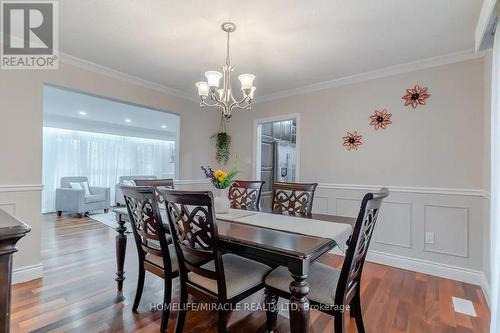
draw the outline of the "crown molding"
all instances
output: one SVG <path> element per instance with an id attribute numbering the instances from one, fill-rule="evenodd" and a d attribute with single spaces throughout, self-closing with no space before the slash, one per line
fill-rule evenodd
<path id="1" fill-rule="evenodd" d="M 348 85 L 396 75 L 451 64 L 481 58 L 489 52 L 485 51 L 476 52 L 472 50 L 462 51 L 416 61 L 383 68 L 367 72 L 344 77 L 332 80 L 317 83 L 287 90 L 281 91 L 256 98 L 253 104 L 257 104 L 278 99 L 305 94 L 312 92 Z"/>
<path id="2" fill-rule="evenodd" d="M 133 84 L 165 94 L 191 101 L 199 102 L 198 98 L 183 91 L 163 85 L 135 76 L 94 63 L 65 53 L 59 52 L 60 60 L 61 62 L 89 71 Z"/>
<path id="3" fill-rule="evenodd" d="M 485 51 L 475 52 L 473 49 L 420 60 L 413 62 L 401 64 L 367 72 L 353 75 L 282 91 L 258 97 L 253 103 L 254 105 L 265 102 L 297 95 L 301 95 L 313 92 L 372 80 L 425 69 L 432 68 L 484 57 L 489 51 Z M 137 85 L 169 95 L 190 101 L 199 102 L 197 97 L 181 90 L 173 88 L 150 81 L 79 58 L 71 55 L 60 52 L 60 61 L 80 68 Z"/>

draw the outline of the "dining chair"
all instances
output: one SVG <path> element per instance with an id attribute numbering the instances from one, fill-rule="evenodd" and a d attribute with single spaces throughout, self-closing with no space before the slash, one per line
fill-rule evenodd
<path id="1" fill-rule="evenodd" d="M 275 213 L 295 215 L 310 215 L 312 212 L 313 201 L 316 188 L 318 184 L 316 183 L 299 183 L 279 182 L 275 182 L 273 188 L 272 211 Z"/>
<path id="2" fill-rule="evenodd" d="M 360 210 L 350 238 L 344 261 L 340 271 L 322 263 L 315 263 L 311 265 L 307 281 L 309 285 L 309 292 L 307 296 L 311 304 L 321 311 L 334 316 L 334 333 L 345 333 L 344 318 L 344 311 L 349 305 L 351 313 L 354 317 L 358 331 L 364 333 L 365 331 L 362 316 L 360 283 L 367 252 L 383 199 L 389 195 L 388 189 L 383 188 L 377 193 L 367 193 L 362 200 Z M 270 331 L 274 327 L 277 315 L 276 304 L 278 297 L 291 298 L 289 287 L 291 280 L 287 267 L 279 267 L 270 273 L 265 279 L 266 289 L 267 318 L 266 325 Z"/>
<path id="3" fill-rule="evenodd" d="M 182 332 L 186 315 L 186 305 L 188 293 L 203 301 L 217 304 L 218 314 L 218 332 L 226 332 L 226 327 L 230 312 L 235 304 L 263 288 L 264 277 L 272 270 L 269 266 L 232 254 L 223 254 L 218 244 L 218 232 L 213 204 L 213 197 L 212 192 L 208 191 L 199 192 L 195 191 L 173 191 L 163 190 L 162 193 L 165 199 L 167 212 L 179 264 L 181 286 L 180 291 L 180 303 L 175 332 L 178 333 Z"/>
<path id="4" fill-rule="evenodd" d="M 235 180 L 229 190 L 228 195 L 230 202 L 230 206 L 235 209 L 260 210 L 260 204 L 261 192 L 264 181 L 253 181 Z"/>
<path id="5" fill-rule="evenodd" d="M 135 179 L 134 182 L 137 186 L 145 186 L 154 187 L 155 191 L 156 200 L 161 204 L 163 204 L 164 200 L 160 193 L 159 194 L 158 188 L 161 187 L 170 189 L 174 189 L 174 183 L 173 179 L 168 178 L 170 179 Z"/>
<path id="6" fill-rule="evenodd" d="M 164 294 L 161 324 L 161 332 L 165 332 L 167 328 L 170 311 L 168 306 L 164 306 L 171 303 L 172 280 L 179 275 L 178 262 L 172 242 L 171 237 L 167 234 L 160 214 L 158 205 L 155 200 L 154 187 L 124 186 L 122 188 L 130 220 L 138 254 L 139 262 L 139 275 L 136 293 L 132 309 L 136 311 L 140 302 L 144 287 L 145 270 L 164 279 Z"/>

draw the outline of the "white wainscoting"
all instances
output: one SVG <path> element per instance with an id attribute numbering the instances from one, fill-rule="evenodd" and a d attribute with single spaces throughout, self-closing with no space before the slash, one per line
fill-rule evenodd
<path id="1" fill-rule="evenodd" d="M 13 283 L 19 283 L 42 277 L 42 265 L 40 261 L 40 239 L 41 205 L 41 193 L 43 186 L 39 184 L 22 184 L 18 185 L 0 185 L 0 208 L 16 216 L 24 222 L 31 226 L 31 231 L 16 244 L 19 251 L 14 254 L 13 259 L 13 272 L 12 279 Z"/>
<path id="2" fill-rule="evenodd" d="M 485 203 L 489 201 L 489 192 L 477 189 L 438 188 L 390 186 L 390 195 L 383 203 L 368 256 L 369 261 L 423 273 L 465 282 L 481 286 L 486 296 L 489 289 L 484 277 L 482 265 L 482 242 L 483 228 L 488 222 L 488 213 Z M 368 192 L 379 190 L 381 186 L 368 185 L 330 184 L 321 183 L 318 187 L 314 201 L 314 212 L 354 217 L 357 216 L 363 195 Z M 176 181 L 176 187 L 191 190 L 210 190 L 212 185 L 205 179 Z M 434 232 L 434 244 L 425 243 L 425 232 Z"/>
<path id="3" fill-rule="evenodd" d="M 383 203 L 367 260 L 406 269 L 448 278 L 483 286 L 486 295 L 488 287 L 484 282 L 482 263 L 482 234 L 488 220 L 485 202 L 489 200 L 489 194 L 483 190 L 407 187 L 389 187 L 391 194 Z M 362 197 L 366 192 L 378 190 L 381 186 L 333 184 L 319 184 L 315 197 L 314 212 L 355 217 L 358 213 Z M 434 242 L 426 242 L 426 233 L 432 233 Z"/>

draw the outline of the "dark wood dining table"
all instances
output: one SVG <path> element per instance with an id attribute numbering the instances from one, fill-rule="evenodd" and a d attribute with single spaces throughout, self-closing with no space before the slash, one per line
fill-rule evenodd
<path id="1" fill-rule="evenodd" d="M 240 255 L 273 266 L 287 266 L 293 279 L 290 285 L 290 289 L 292 293 L 291 303 L 289 307 L 291 333 L 304 333 L 309 331 L 309 302 L 307 298 L 309 287 L 307 280 L 310 265 L 323 255 L 333 249 L 338 244 L 332 239 L 324 238 L 273 229 L 232 221 L 217 219 L 217 224 L 220 244 L 224 251 Z M 122 293 L 123 283 L 125 279 L 124 266 L 127 238 L 126 233 L 127 229 L 126 224 L 129 220 L 127 209 L 123 207 L 114 209 L 117 223 L 116 250 L 117 268 L 116 279 L 118 290 L 117 302 L 124 299 Z M 321 214 L 313 214 L 306 217 L 331 223 L 346 223 L 352 225 L 356 222 L 354 218 Z"/>

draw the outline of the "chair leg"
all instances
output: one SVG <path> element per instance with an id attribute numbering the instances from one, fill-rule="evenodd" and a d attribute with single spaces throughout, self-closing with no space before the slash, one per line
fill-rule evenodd
<path id="1" fill-rule="evenodd" d="M 334 333 L 344 333 L 345 331 L 345 326 L 344 313 L 336 313 L 334 316 Z"/>
<path id="2" fill-rule="evenodd" d="M 145 272 L 145 271 L 142 260 L 139 260 L 139 274 L 138 278 L 136 294 L 135 297 L 132 310 L 135 312 L 137 309 L 139 305 L 142 295 L 144 286 Z"/>
<path id="3" fill-rule="evenodd" d="M 266 318 L 266 333 L 274 332 L 276 330 L 278 313 L 279 311 L 277 305 L 278 300 L 278 296 L 273 294 L 267 289 L 265 291 L 265 296 Z"/>
<path id="4" fill-rule="evenodd" d="M 351 312 L 354 313 L 354 316 L 357 328 L 359 333 L 365 333 L 364 323 L 363 322 L 362 315 L 361 302 L 360 295 L 360 291 L 358 290 L 355 295 L 352 302 L 351 307 Z"/>
<path id="5" fill-rule="evenodd" d="M 230 311 L 220 310 L 218 312 L 218 333 L 226 333 L 227 331 L 227 324 L 230 313 Z"/>
<path id="6" fill-rule="evenodd" d="M 180 279 L 180 291 L 179 308 L 177 320 L 176 322 L 175 333 L 182 333 L 186 317 L 187 311 L 187 304 L 188 296 L 186 284 L 182 282 L 182 279 Z"/>
<path id="7" fill-rule="evenodd" d="M 171 292 L 172 290 L 172 281 L 170 277 L 166 277 L 168 278 L 165 278 L 164 288 L 164 292 L 163 309 L 161 323 L 161 332 L 164 333 L 167 331 L 169 318 L 170 314 Z"/>

